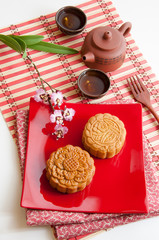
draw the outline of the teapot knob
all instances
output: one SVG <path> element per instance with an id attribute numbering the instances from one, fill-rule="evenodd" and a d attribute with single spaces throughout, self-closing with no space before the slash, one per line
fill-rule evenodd
<path id="1" fill-rule="evenodd" d="M 111 31 L 108 31 L 104 32 L 103 38 L 106 40 L 108 40 L 109 38 L 109 41 L 112 37 L 112 35 Z"/>

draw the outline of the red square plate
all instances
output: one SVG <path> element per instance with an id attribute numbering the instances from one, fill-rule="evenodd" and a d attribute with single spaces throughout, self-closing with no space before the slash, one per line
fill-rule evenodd
<path id="1" fill-rule="evenodd" d="M 146 192 L 143 155 L 142 126 L 142 110 L 140 104 L 75 104 L 67 103 L 67 107 L 75 109 L 76 113 L 72 121 L 65 124 L 70 130 L 63 139 L 55 140 L 54 136 L 46 135 L 46 124 L 49 123 L 50 107 L 41 103 L 37 103 L 31 98 L 30 107 L 28 136 L 26 162 L 21 203 L 22 207 L 38 209 L 84 212 L 111 213 L 144 213 L 148 211 Z M 124 122 L 127 133 L 125 145 L 119 154 L 110 159 L 100 159 L 94 158 L 95 162 L 96 170 L 94 177 L 90 185 L 86 187 L 83 191 L 71 194 L 64 194 L 57 191 L 50 186 L 46 176 L 45 166 L 50 154 L 58 148 L 67 144 L 71 144 L 75 146 L 79 146 L 83 148 L 81 140 L 84 127 L 90 117 L 98 113 L 104 113 L 106 112 L 115 115 Z"/>

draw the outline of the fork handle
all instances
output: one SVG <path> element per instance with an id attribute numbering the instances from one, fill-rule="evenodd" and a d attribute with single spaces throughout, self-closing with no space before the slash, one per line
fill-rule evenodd
<path id="1" fill-rule="evenodd" d="M 150 104 L 148 105 L 147 106 L 148 110 L 149 109 L 156 119 L 159 124 L 159 116 L 155 111 L 151 104 Z"/>

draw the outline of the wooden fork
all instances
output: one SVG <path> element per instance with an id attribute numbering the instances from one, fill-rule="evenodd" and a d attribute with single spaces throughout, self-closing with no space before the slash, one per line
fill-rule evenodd
<path id="1" fill-rule="evenodd" d="M 152 106 L 150 98 L 150 94 L 145 86 L 139 78 L 138 76 L 134 76 L 136 77 L 131 77 L 127 80 L 130 88 L 135 99 L 139 102 L 146 106 L 154 116 L 156 119 L 159 124 L 159 118 L 158 114 L 157 114 Z"/>

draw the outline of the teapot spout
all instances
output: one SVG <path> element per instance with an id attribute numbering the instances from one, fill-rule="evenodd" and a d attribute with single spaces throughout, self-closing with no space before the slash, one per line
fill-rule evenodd
<path id="1" fill-rule="evenodd" d="M 95 62 L 95 57 L 93 53 L 92 52 L 88 52 L 82 56 L 83 61 L 86 62 Z"/>

